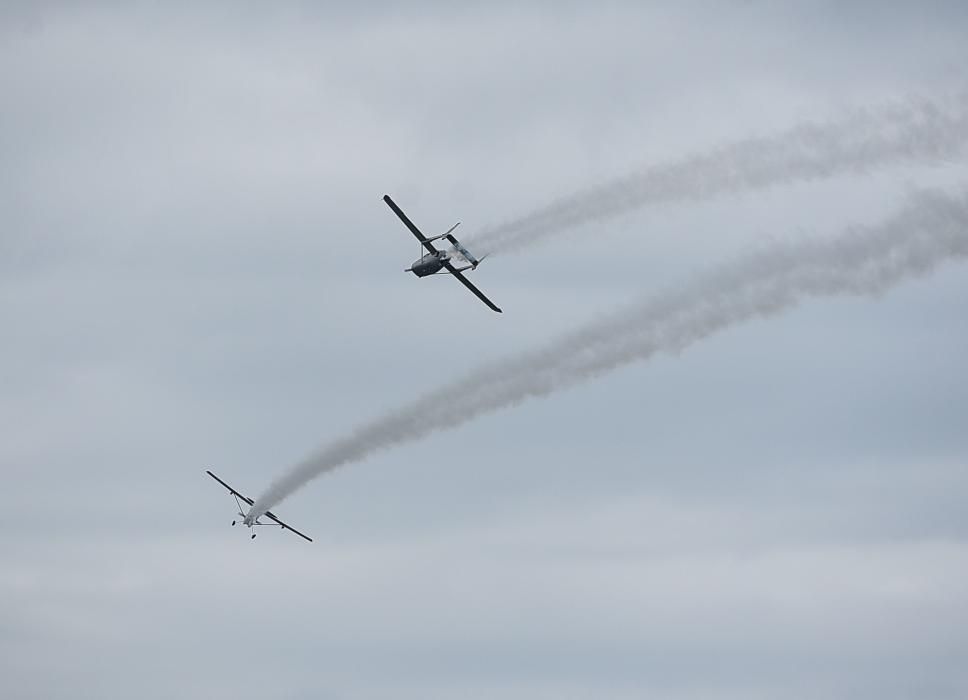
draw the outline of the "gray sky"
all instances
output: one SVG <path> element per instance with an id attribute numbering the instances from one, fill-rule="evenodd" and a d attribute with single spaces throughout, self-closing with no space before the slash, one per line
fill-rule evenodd
<path id="1" fill-rule="evenodd" d="M 6 506 L 0 513 L 0 691 L 4 697 L 642 698 L 961 698 L 968 692 L 968 516 L 966 268 L 953 265 L 873 299 L 830 299 L 732 329 L 693 347 L 374 457 L 316 481 L 278 509 L 315 544 L 269 530 L 254 542 L 229 526 L 234 504 L 203 474 L 206 466 L 252 495 L 314 449 L 370 418 L 483 363 L 530 348 L 640 296 L 682 284 L 773 239 L 835 235 L 851 224 L 890 218 L 914 188 L 960 189 L 968 179 L 965 158 L 645 209 L 483 264 L 474 278 L 506 312 L 494 315 L 451 281 L 403 275 L 418 248 L 379 198 L 388 191 L 426 232 L 441 232 L 460 218 L 466 236 L 628 171 L 899 99 L 965 89 L 967 12 L 961 3 L 742 3 L 668 4 L 417 6 L 324 11 L 310 4 L 190 6 L 8 3 L 0 10 L 0 394 L 0 463 Z"/>

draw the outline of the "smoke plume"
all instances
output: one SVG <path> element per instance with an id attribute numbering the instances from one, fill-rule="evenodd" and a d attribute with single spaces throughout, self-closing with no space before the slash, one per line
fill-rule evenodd
<path id="1" fill-rule="evenodd" d="M 340 466 L 361 460 L 370 454 L 466 423 L 478 416 L 513 406 L 532 398 L 543 397 L 634 362 L 646 360 L 659 353 L 676 353 L 712 334 L 753 318 L 773 316 L 811 297 L 876 294 L 908 278 L 926 274 L 944 260 L 968 257 L 968 191 L 957 196 L 932 191 L 915 196 L 907 208 L 880 225 L 849 228 L 841 237 L 784 243 L 724 266 L 675 291 L 646 300 L 587 325 L 537 349 L 479 369 L 359 428 L 326 446 L 276 479 L 254 504 L 249 514 L 258 516 L 313 479 Z"/>
<path id="2" fill-rule="evenodd" d="M 531 213 L 482 232 L 467 241 L 468 246 L 483 253 L 499 253 L 517 250 L 591 222 L 602 221 L 648 205 L 707 199 L 719 195 L 760 189 L 770 186 L 864 172 L 891 164 L 942 163 L 962 153 L 968 143 L 968 91 L 942 100 L 910 100 L 875 110 L 861 111 L 831 122 L 804 124 L 772 137 L 743 140 L 707 153 L 653 167 L 561 199 Z"/>

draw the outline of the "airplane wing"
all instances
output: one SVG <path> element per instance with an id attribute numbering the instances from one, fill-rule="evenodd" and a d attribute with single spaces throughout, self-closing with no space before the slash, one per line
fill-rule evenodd
<path id="1" fill-rule="evenodd" d="M 503 311 L 490 300 L 474 285 L 459 271 L 455 269 L 449 261 L 444 261 L 443 265 L 451 274 L 490 308 L 499 313 Z"/>
<path id="2" fill-rule="evenodd" d="M 265 513 L 266 516 L 281 526 L 282 528 L 290 531 L 308 541 L 310 542 L 314 541 L 311 538 L 285 523 L 279 519 L 279 518 L 269 511 Z"/>
<path id="3" fill-rule="evenodd" d="M 226 488 L 233 495 L 239 498 L 250 506 L 253 505 L 254 501 L 246 496 L 238 492 L 222 480 L 209 470 L 206 470 L 206 473 Z"/>
<path id="4" fill-rule="evenodd" d="M 439 252 L 432 244 L 412 222 L 388 195 L 384 195 L 383 199 L 386 203 L 407 227 L 420 242 L 423 246 L 433 253 Z"/>

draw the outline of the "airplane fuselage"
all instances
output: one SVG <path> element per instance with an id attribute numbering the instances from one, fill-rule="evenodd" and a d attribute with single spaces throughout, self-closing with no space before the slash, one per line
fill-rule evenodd
<path id="1" fill-rule="evenodd" d="M 439 251 L 436 253 L 428 253 L 412 263 L 411 267 L 407 271 L 413 272 L 417 277 L 422 277 L 434 274 L 443 268 L 444 261 L 450 258 L 446 251 Z"/>

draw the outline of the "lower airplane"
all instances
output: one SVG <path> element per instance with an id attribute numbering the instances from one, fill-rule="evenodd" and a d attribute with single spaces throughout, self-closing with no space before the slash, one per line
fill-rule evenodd
<path id="1" fill-rule="evenodd" d="M 439 273 L 443 269 L 458 280 L 490 308 L 499 313 L 503 312 L 461 273 L 467 270 L 475 270 L 486 255 L 477 260 L 452 234 L 459 222 L 445 233 L 428 239 L 411 221 L 388 195 L 383 196 L 384 201 L 414 235 L 423 247 L 429 251 L 417 260 L 405 272 L 412 272 L 419 278 Z M 445 237 L 453 247 L 451 251 L 437 249 L 432 243 Z M 455 258 L 464 258 L 468 264 L 461 267 L 454 267 L 451 260 Z"/>
<path id="2" fill-rule="evenodd" d="M 252 518 L 244 513 L 243 502 L 247 504 L 251 507 L 255 501 L 240 493 L 226 483 L 209 470 L 206 470 L 206 473 L 226 488 L 235 499 L 239 509 L 238 514 L 242 518 L 241 523 L 245 525 L 250 529 L 255 526 L 265 526 L 278 525 L 310 542 L 314 541 L 311 538 L 278 519 L 272 512 L 266 511 L 265 516 L 274 522 L 272 523 L 260 522 L 259 518 Z M 251 535 L 251 539 L 255 539 L 256 535 L 253 531 Z M 235 526 L 238 521 L 233 520 L 231 525 Z"/>

